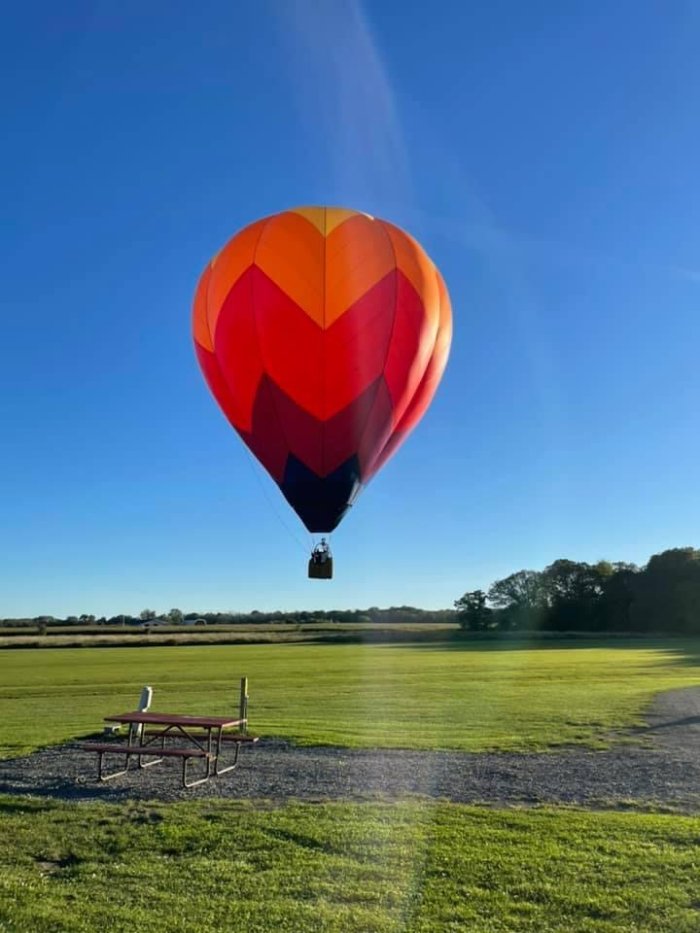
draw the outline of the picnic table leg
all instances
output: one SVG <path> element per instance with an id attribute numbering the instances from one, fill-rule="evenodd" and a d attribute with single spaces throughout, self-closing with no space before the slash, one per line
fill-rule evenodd
<path id="1" fill-rule="evenodd" d="M 207 760 L 207 771 L 204 776 L 192 781 L 187 781 L 188 765 L 189 761 L 191 760 L 189 756 L 183 758 L 182 781 L 183 787 L 188 789 L 204 783 L 208 781 L 210 777 L 210 759 Z"/>
<path id="2" fill-rule="evenodd" d="M 127 752 L 123 753 L 125 758 L 125 766 L 122 770 L 108 774 L 104 774 L 104 752 L 100 751 L 98 754 L 98 779 L 102 782 L 106 782 L 115 778 L 122 776 L 128 772 L 131 752 Z"/>
<path id="3" fill-rule="evenodd" d="M 182 783 L 183 787 L 188 789 L 207 782 L 211 776 L 211 762 L 213 757 L 212 750 L 212 726 L 207 729 L 206 769 L 203 776 L 193 781 L 188 781 L 188 767 L 190 760 L 190 756 L 183 757 L 182 778 Z M 199 742 L 195 742 L 201 751 L 202 748 Z"/>
<path id="4" fill-rule="evenodd" d="M 142 770 L 162 762 L 164 759 L 161 757 L 144 762 L 141 756 L 139 754 L 138 761 L 138 767 Z M 144 736 L 145 730 L 142 729 L 141 733 L 139 735 L 139 747 L 144 748 L 148 743 L 144 743 Z M 162 733 L 160 737 L 160 748 L 165 749 L 165 733 Z"/>
<path id="5" fill-rule="evenodd" d="M 208 779 L 211 775 L 212 749 L 212 729 L 211 726 L 208 730 L 207 749 L 207 764 L 206 775 Z M 217 755 L 220 745 L 220 738 L 217 747 Z M 221 728 L 219 728 L 219 737 L 221 733 Z"/>
<path id="6" fill-rule="evenodd" d="M 240 747 L 240 742 L 234 742 L 235 750 L 233 762 L 222 768 L 219 765 L 222 741 L 222 728 L 219 732 L 217 751 L 215 762 L 215 776 L 219 776 L 228 772 L 236 768 L 237 766 Z"/>

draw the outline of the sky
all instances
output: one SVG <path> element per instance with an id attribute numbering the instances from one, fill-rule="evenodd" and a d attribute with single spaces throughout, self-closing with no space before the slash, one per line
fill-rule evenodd
<path id="1" fill-rule="evenodd" d="M 158 611 L 341 608 L 398 605 L 449 607 L 458 596 L 522 568 L 541 569 L 556 558 L 644 561 L 664 548 L 697 544 L 700 383 L 700 189 L 697 183 L 700 6 L 690 0 L 585 4 L 555 0 L 419 3 L 391 0 L 294 0 L 47 3 L 30 1 L 5 10 L 0 46 L 2 144 L 0 155 L 1 350 L 0 383 L 0 616 Z M 206 263 L 239 228 L 266 214 L 304 204 L 343 205 L 390 220 L 416 235 L 445 276 L 454 309 L 454 340 L 446 375 L 427 415 L 333 536 L 336 576 L 332 582 L 306 580 L 308 534 L 213 403 L 195 362 L 190 329 L 192 292 Z"/>

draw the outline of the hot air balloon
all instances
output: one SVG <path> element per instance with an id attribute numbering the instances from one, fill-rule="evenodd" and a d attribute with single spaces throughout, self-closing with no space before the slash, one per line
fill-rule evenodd
<path id="1" fill-rule="evenodd" d="M 201 275 L 194 301 L 193 326 L 196 353 L 207 384 L 226 417 L 281 490 L 309 532 L 326 534 L 335 529 L 368 481 L 397 449 L 424 414 L 433 397 L 447 362 L 451 337 L 451 310 L 446 286 L 436 267 L 413 237 L 387 221 L 344 208 L 300 207 L 258 220 L 237 233 L 212 260 Z"/>

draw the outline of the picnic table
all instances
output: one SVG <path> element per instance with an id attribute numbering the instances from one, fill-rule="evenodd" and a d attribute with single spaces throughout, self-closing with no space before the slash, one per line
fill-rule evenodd
<path id="1" fill-rule="evenodd" d="M 258 737 L 239 730 L 247 724 L 247 719 L 213 716 L 197 716 L 167 713 L 132 711 L 105 717 L 106 722 L 129 726 L 125 745 L 116 742 L 86 743 L 80 747 L 98 754 L 98 776 L 100 781 L 107 781 L 127 773 L 131 759 L 136 758 L 140 769 L 155 765 L 167 758 L 177 758 L 182 760 L 182 785 L 188 789 L 232 770 L 237 766 L 241 744 L 258 742 Z M 104 757 L 110 754 L 124 756 L 124 768 L 105 774 Z M 205 762 L 204 774 L 193 780 L 188 780 L 188 765 L 193 758 Z M 234 748 L 233 759 L 222 764 L 222 749 L 230 743 Z"/>

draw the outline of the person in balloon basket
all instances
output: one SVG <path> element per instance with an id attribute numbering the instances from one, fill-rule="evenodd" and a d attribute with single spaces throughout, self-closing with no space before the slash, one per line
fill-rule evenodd
<path id="1" fill-rule="evenodd" d="M 330 548 L 324 536 L 318 545 L 315 546 L 312 553 L 312 559 L 315 564 L 323 564 L 331 558 Z"/>

